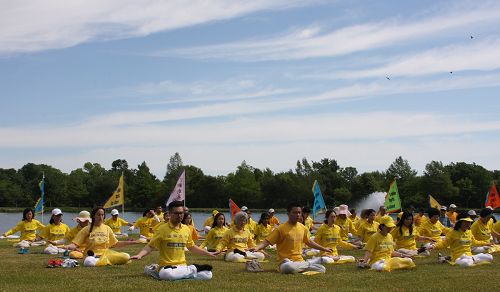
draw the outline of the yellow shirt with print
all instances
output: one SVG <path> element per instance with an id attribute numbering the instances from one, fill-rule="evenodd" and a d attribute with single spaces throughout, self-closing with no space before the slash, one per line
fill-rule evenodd
<path id="1" fill-rule="evenodd" d="M 419 227 L 423 224 L 426 220 L 427 219 L 425 215 L 416 214 L 414 217 L 414 226 Z"/>
<path id="2" fill-rule="evenodd" d="M 304 220 L 304 224 L 309 231 L 311 231 L 313 229 L 314 223 L 313 219 L 309 216 Z"/>
<path id="3" fill-rule="evenodd" d="M 209 232 L 206 236 L 205 239 L 200 246 L 200 248 L 208 247 L 206 248 L 209 250 L 216 250 L 218 244 L 222 238 L 225 233 L 229 230 L 227 227 L 223 226 L 224 227 L 217 227 L 211 228 Z"/>
<path id="4" fill-rule="evenodd" d="M 247 225 L 247 230 L 248 228 L 249 232 L 253 234 L 254 233 L 256 228 L 258 224 L 256 221 L 251 218 L 249 218 Z"/>
<path id="5" fill-rule="evenodd" d="M 362 242 L 366 243 L 372 235 L 376 233 L 378 230 L 379 223 L 375 221 L 371 223 L 365 220 L 363 220 L 359 227 L 357 231 L 359 236 L 362 240 Z"/>
<path id="6" fill-rule="evenodd" d="M 454 211 L 447 211 L 446 214 L 453 225 L 454 224 L 456 223 L 456 219 L 458 214 Z"/>
<path id="7" fill-rule="evenodd" d="M 338 256 L 337 245 L 346 248 L 355 248 L 354 245 L 343 240 L 341 235 L 342 231 L 338 225 L 334 225 L 330 227 L 326 224 L 322 224 L 318 229 L 315 235 L 314 241 L 319 244 L 323 246 L 323 247 L 332 248 L 332 252 L 330 253 L 322 251 L 320 255 Z"/>
<path id="8" fill-rule="evenodd" d="M 219 242 L 216 249 L 218 252 L 226 248 L 229 251 L 233 251 L 234 249 L 238 249 L 244 251 L 250 248 L 255 246 L 253 239 L 253 234 L 248 229 L 244 228 L 241 230 L 237 230 L 236 227 L 233 227 L 227 231 Z"/>
<path id="9" fill-rule="evenodd" d="M 36 238 L 36 231 L 38 230 L 42 230 L 47 226 L 43 225 L 39 220 L 33 219 L 29 222 L 24 220 L 19 222 L 15 227 L 11 229 L 6 232 L 5 233 L 6 236 L 14 234 L 18 232 L 20 232 L 20 240 L 34 241 Z"/>
<path id="10" fill-rule="evenodd" d="M 71 228 L 69 232 L 67 233 L 65 238 L 67 242 L 71 243 L 78 233 L 84 228 L 79 225 L 74 226 L 76 227 Z"/>
<path id="11" fill-rule="evenodd" d="M 61 222 L 61 223 L 57 225 L 53 224 L 50 224 L 45 227 L 40 234 L 40 236 L 48 241 L 55 241 L 60 240 L 66 237 L 66 235 L 70 230 L 70 228 L 66 224 Z"/>
<path id="12" fill-rule="evenodd" d="M 309 231 L 303 224 L 299 223 L 293 225 L 288 222 L 286 222 L 273 230 L 266 240 L 272 245 L 277 244 L 278 263 L 280 263 L 286 258 L 296 262 L 303 261 L 302 252 L 303 243 L 304 244 L 308 243 L 310 239 L 309 235 Z"/>
<path id="13" fill-rule="evenodd" d="M 475 239 L 481 241 L 490 241 L 491 236 L 491 232 L 493 228 L 493 220 L 490 219 L 486 224 L 483 223 L 481 219 L 479 219 L 473 223 L 471 227 L 471 231 Z"/>
<path id="14" fill-rule="evenodd" d="M 73 243 L 79 247 L 85 249 L 84 254 L 89 250 L 93 250 L 94 254 L 99 256 L 103 254 L 106 250 L 113 246 L 118 242 L 112 229 L 108 225 L 102 224 L 99 226 L 94 226 L 90 233 L 90 225 L 85 227 L 77 234 L 73 240 Z"/>
<path id="15" fill-rule="evenodd" d="M 118 216 L 116 221 L 112 218 L 107 219 L 104 223 L 110 227 L 116 235 L 117 234 L 121 234 L 121 228 L 122 226 L 126 226 L 130 223 L 125 220 L 119 217 Z"/>
<path id="16" fill-rule="evenodd" d="M 429 220 L 425 220 L 420 227 L 418 231 L 421 236 L 424 236 L 429 237 L 438 242 L 442 241 L 441 236 L 441 234 L 447 234 L 450 229 L 447 228 L 442 225 L 439 220 L 434 223 L 434 224 Z"/>
<path id="17" fill-rule="evenodd" d="M 182 224 L 177 227 L 173 226 L 170 222 L 167 222 L 158 228 L 148 245 L 158 250 L 160 254 L 160 260 L 159 265 L 162 266 L 186 265 L 185 248 L 195 246 L 191 236 L 191 231 L 186 225 Z"/>
<path id="18" fill-rule="evenodd" d="M 370 259 L 369 266 L 376 262 L 383 259 L 387 260 L 391 258 L 391 255 L 394 250 L 394 244 L 393 239 L 391 234 L 383 235 L 379 231 L 370 237 L 364 249 L 372 253 Z"/>
<path id="19" fill-rule="evenodd" d="M 207 226 L 212 227 L 214 220 L 214 216 L 209 216 L 211 217 L 208 217 L 205 221 L 203 225 L 204 227 Z"/>
<path id="20" fill-rule="evenodd" d="M 258 244 L 266 239 L 269 235 L 273 229 L 274 227 L 273 225 L 269 224 L 266 226 L 265 226 L 262 224 L 258 224 L 256 228 L 254 233 L 255 237 L 256 244 Z"/>
<path id="21" fill-rule="evenodd" d="M 405 226 L 401 226 L 401 230 L 397 225 L 391 232 L 391 234 L 395 243 L 395 248 L 398 249 L 402 248 L 412 250 L 417 250 L 416 243 L 416 239 L 418 235 L 418 233 L 415 227 L 416 226 L 413 226 L 411 234 L 409 228 Z"/>
<path id="22" fill-rule="evenodd" d="M 164 222 L 164 212 L 160 212 L 160 214 L 156 214 L 155 212 L 155 214 L 158 218 L 160 222 Z"/>
<path id="23" fill-rule="evenodd" d="M 150 218 L 146 217 L 141 217 L 136 221 L 134 225 L 135 227 L 140 229 L 140 235 L 145 236 L 143 237 L 151 238 L 153 235 L 153 227 L 159 223 L 154 217 Z"/>
<path id="24" fill-rule="evenodd" d="M 337 217 L 335 221 L 335 224 L 340 227 L 340 233 L 342 240 L 347 241 L 349 238 L 348 234 L 350 233 L 353 234 L 357 234 L 357 231 L 353 222 L 349 218 L 343 219 L 339 217 Z"/>
<path id="25" fill-rule="evenodd" d="M 436 244 L 435 249 L 442 249 L 448 247 L 451 249 L 452 257 L 453 262 L 462 255 L 465 254 L 469 256 L 472 256 L 471 250 L 471 246 L 482 246 L 488 243 L 487 241 L 479 241 L 474 238 L 470 230 L 463 231 L 459 230 L 452 230 L 447 234 L 446 239 Z"/>

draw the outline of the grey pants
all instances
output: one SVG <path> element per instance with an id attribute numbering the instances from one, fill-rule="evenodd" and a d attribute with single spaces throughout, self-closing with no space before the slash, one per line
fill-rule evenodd
<path id="1" fill-rule="evenodd" d="M 315 271 L 323 273 L 325 273 L 326 269 L 323 265 L 319 264 L 321 260 L 321 258 L 318 258 L 309 260 L 304 261 L 296 262 L 286 259 L 281 263 L 279 268 L 281 273 L 288 274 L 296 273 L 300 273 L 308 271 Z"/>

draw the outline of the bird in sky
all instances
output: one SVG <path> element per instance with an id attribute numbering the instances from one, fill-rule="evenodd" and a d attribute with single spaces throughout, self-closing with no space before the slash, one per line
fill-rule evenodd
<path id="1" fill-rule="evenodd" d="M 386 78 L 387 80 L 391 80 L 387 75 Z"/>

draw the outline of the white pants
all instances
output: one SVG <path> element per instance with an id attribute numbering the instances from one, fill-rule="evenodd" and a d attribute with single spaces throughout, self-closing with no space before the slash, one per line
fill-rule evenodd
<path id="1" fill-rule="evenodd" d="M 199 273 L 194 265 L 190 265 L 188 266 L 177 266 L 174 268 L 161 268 L 159 272 L 159 276 L 161 280 L 176 281 L 174 280 L 187 279 L 208 280 L 212 278 L 212 271 L 200 271 Z"/>
<path id="2" fill-rule="evenodd" d="M 483 262 L 492 262 L 494 257 L 490 254 L 485 254 L 481 253 L 476 255 L 471 256 L 463 255 L 458 258 L 455 262 L 457 264 L 461 266 L 462 267 L 468 267 Z"/>
<path id="3" fill-rule="evenodd" d="M 64 253 L 65 251 L 64 249 L 58 248 L 58 247 L 51 244 L 50 244 L 44 249 L 43 253 L 45 254 L 49 254 L 56 255 L 54 254 Z"/>
<path id="4" fill-rule="evenodd" d="M 309 271 L 315 271 L 323 273 L 325 273 L 326 269 L 323 265 L 319 264 L 321 262 L 321 258 L 313 258 L 315 259 L 310 259 L 305 261 L 295 262 L 288 259 L 286 259 L 280 264 L 279 268 L 280 272 L 284 274 L 288 274 L 299 273 Z"/>
<path id="5" fill-rule="evenodd" d="M 321 257 L 322 261 L 320 262 L 328 264 L 332 264 L 336 262 L 341 263 L 355 262 L 355 257 L 353 256 L 347 256 L 342 255 L 335 257 L 336 256 L 330 257 L 332 256 L 325 256 Z"/>
<path id="6" fill-rule="evenodd" d="M 263 253 L 259 252 L 254 252 L 246 251 L 246 256 L 244 256 L 240 254 L 232 252 L 227 253 L 225 257 L 225 260 L 231 262 L 242 262 L 246 260 L 244 259 L 252 259 L 263 260 L 265 257 Z"/>
<path id="7" fill-rule="evenodd" d="M 19 242 L 14 244 L 14 247 L 22 247 L 27 248 L 31 246 L 41 246 L 46 244 L 46 242 L 42 240 L 43 241 L 38 241 L 32 242 L 25 240 L 23 240 Z"/>

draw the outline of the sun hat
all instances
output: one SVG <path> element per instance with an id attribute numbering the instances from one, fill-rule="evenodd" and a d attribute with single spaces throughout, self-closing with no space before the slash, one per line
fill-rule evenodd
<path id="1" fill-rule="evenodd" d="M 380 224 L 384 224 L 387 227 L 391 228 L 397 226 L 394 224 L 394 220 L 389 216 L 382 216 L 382 217 L 379 222 Z"/>
<path id="2" fill-rule="evenodd" d="M 61 215 L 63 214 L 61 210 L 58 208 L 56 208 L 52 210 L 52 215 L 54 216 Z"/>
<path id="3" fill-rule="evenodd" d="M 450 204 L 449 208 L 456 208 L 458 207 L 454 204 Z"/>
<path id="4" fill-rule="evenodd" d="M 476 212 L 474 211 L 476 210 L 469 210 L 468 213 L 469 216 L 477 216 Z"/>
<path id="5" fill-rule="evenodd" d="M 338 206 L 339 209 L 338 210 L 337 215 L 344 215 L 351 216 L 351 214 L 349 210 L 348 211 L 348 206 L 344 204 Z"/>
<path id="6" fill-rule="evenodd" d="M 248 210 L 248 207 L 246 206 L 242 206 L 240 210 L 244 212 Z"/>
<path id="7" fill-rule="evenodd" d="M 77 221 L 77 220 L 81 222 L 87 221 L 91 222 L 92 221 L 90 217 L 90 213 L 87 211 L 84 210 L 80 212 L 77 217 L 74 218 L 75 221 Z"/>
<path id="8" fill-rule="evenodd" d="M 272 208 L 268 210 L 268 213 L 275 213 L 275 210 Z"/>
<path id="9" fill-rule="evenodd" d="M 117 209 L 113 209 L 111 212 L 111 214 L 112 216 L 119 215 L 119 211 Z"/>

